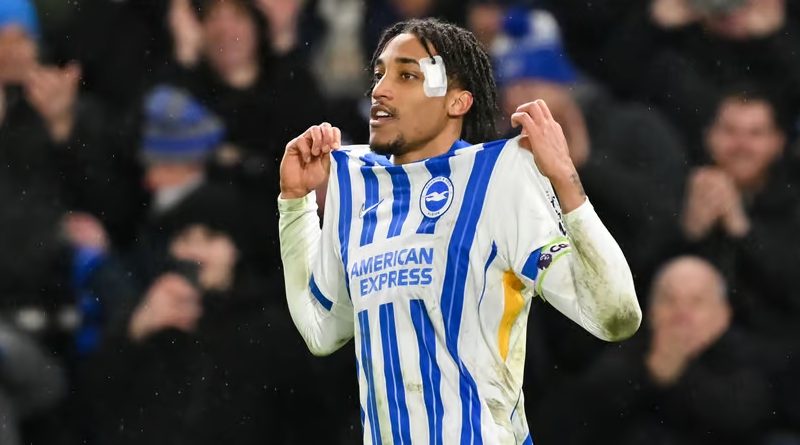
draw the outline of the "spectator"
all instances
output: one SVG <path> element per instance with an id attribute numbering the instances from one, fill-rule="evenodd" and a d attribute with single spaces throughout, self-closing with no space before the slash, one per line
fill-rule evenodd
<path id="1" fill-rule="evenodd" d="M 309 371 L 306 354 L 294 335 L 287 314 L 267 302 L 247 284 L 235 235 L 237 219 L 208 208 L 205 215 L 199 213 L 175 233 L 168 246 L 174 265 L 163 272 L 136 301 L 134 310 L 122 328 L 109 338 L 90 369 L 87 383 L 92 389 L 93 417 L 99 443 L 130 444 L 264 444 L 320 443 L 332 433 L 333 415 L 319 416 L 320 401 L 311 399 L 314 377 Z M 308 429 L 306 413 L 310 406 L 316 407 L 315 416 L 320 423 Z"/>
<path id="2" fill-rule="evenodd" d="M 768 375 L 762 368 L 758 345 L 730 323 L 731 313 L 722 276 L 710 263 L 695 257 L 681 257 L 665 264 L 655 279 L 650 297 L 649 318 L 650 334 L 606 352 L 578 380 L 556 388 L 542 402 L 534 426 L 542 442 L 571 444 L 610 443 L 623 445 L 646 444 L 716 445 L 753 444 L 762 443 L 764 429 L 769 425 L 773 404 Z"/>
<path id="3" fill-rule="evenodd" d="M 510 116 L 520 104 L 543 98 L 565 132 L 572 157 L 594 206 L 618 241 L 630 264 L 641 294 L 646 291 L 642 287 L 655 266 L 652 251 L 664 251 L 664 244 L 673 241 L 658 235 L 662 228 L 676 225 L 675 215 L 679 212 L 684 164 L 681 144 L 674 131 L 659 114 L 647 110 L 644 106 L 616 101 L 598 87 L 578 79 L 578 75 L 561 45 L 558 26 L 550 13 L 540 10 L 529 11 L 509 10 L 503 31 L 492 42 L 502 115 Z M 548 328 L 547 342 L 561 373 L 580 371 L 604 345 L 586 336 L 551 312 L 546 310 L 534 316 Z M 509 123 L 505 121 L 501 127 L 510 133 Z"/>
<path id="4" fill-rule="evenodd" d="M 180 68 L 175 74 L 167 76 L 173 83 L 185 87 L 206 106 L 219 115 L 228 130 L 225 147 L 219 152 L 215 162 L 230 180 L 244 185 L 251 190 L 277 190 L 276 170 L 286 142 L 296 133 L 305 130 L 297 127 L 301 122 L 318 121 L 325 115 L 326 107 L 304 62 L 290 53 L 280 57 L 275 51 L 269 38 L 264 14 L 247 0 L 201 0 L 199 9 L 194 11 L 187 0 L 173 0 L 170 15 L 170 27 Z M 261 7 L 273 16 L 280 8 Z M 272 21 L 293 21 L 273 17 Z"/>
<path id="5" fill-rule="evenodd" d="M 751 83 L 765 90 L 773 97 L 780 98 L 779 109 L 788 115 L 796 116 L 800 110 L 800 59 L 796 51 L 798 31 L 797 22 L 786 15 L 786 0 L 735 0 L 715 2 L 684 0 L 653 0 L 650 7 L 620 23 L 601 55 L 604 60 L 602 78 L 613 83 L 615 91 L 650 101 L 659 107 L 684 134 L 689 141 L 699 140 L 703 129 L 712 118 L 716 105 L 728 88 L 743 83 Z M 702 158 L 702 148 L 696 145 L 690 153 L 695 163 Z"/>
<path id="6" fill-rule="evenodd" d="M 767 97 L 756 92 L 740 90 L 727 94 L 718 105 L 716 116 L 706 134 L 705 142 L 711 163 L 695 170 L 688 180 L 682 220 L 683 235 L 695 251 L 701 252 L 720 264 L 731 285 L 731 298 L 737 321 L 761 333 L 786 339 L 796 337 L 797 318 L 800 314 L 800 296 L 792 284 L 800 249 L 794 232 L 800 223 L 800 200 L 787 172 L 783 157 L 786 136 L 778 125 L 777 111 Z"/>
<path id="7" fill-rule="evenodd" d="M 60 324 L 47 322 L 59 318 L 58 313 L 73 306 L 72 296 L 68 291 L 67 258 L 58 232 L 61 216 L 70 209 L 80 209 L 100 215 L 114 230 L 125 223 L 120 223 L 127 210 L 126 204 L 117 199 L 123 188 L 116 179 L 114 159 L 104 151 L 98 114 L 78 94 L 80 68 L 72 63 L 63 68 L 41 64 L 38 21 L 32 4 L 25 0 L 11 0 L 0 3 L 0 130 L 0 196 L 4 209 L 0 216 L 0 244 L 3 248 L 0 258 L 0 307 L 4 311 L 32 311 L 38 313 L 46 332 L 52 326 L 61 338 Z"/>
<path id="8" fill-rule="evenodd" d="M 219 147 L 224 135 L 224 128 L 219 118 L 181 89 L 163 85 L 157 87 L 146 97 L 142 133 L 142 145 L 138 155 L 144 167 L 142 180 L 150 194 L 148 213 L 137 229 L 136 243 L 126 252 L 111 244 L 101 223 L 87 214 L 72 214 L 66 222 L 67 235 L 72 244 L 84 256 L 86 265 L 96 268 L 110 252 L 109 248 L 114 246 L 122 256 L 112 257 L 112 263 L 122 260 L 123 267 L 135 282 L 145 286 L 163 269 L 169 240 L 177 229 L 199 212 L 215 210 L 236 217 L 241 210 L 234 192 L 231 188 L 208 180 L 205 171 L 206 162 Z"/>
<path id="9" fill-rule="evenodd" d="M 502 115 L 510 115 L 519 104 L 539 98 L 544 99 L 565 131 L 573 160 L 596 207 L 619 241 L 634 270 L 641 280 L 655 264 L 649 264 L 651 252 L 661 239 L 653 236 L 655 224 L 669 224 L 679 212 L 682 180 L 685 161 L 682 155 L 682 142 L 673 129 L 661 116 L 641 105 L 616 101 L 595 84 L 580 80 L 561 44 L 558 25 L 548 12 L 537 10 L 531 13 L 507 16 L 505 35 L 493 44 Z M 508 122 L 504 122 L 505 128 L 510 131 Z"/>

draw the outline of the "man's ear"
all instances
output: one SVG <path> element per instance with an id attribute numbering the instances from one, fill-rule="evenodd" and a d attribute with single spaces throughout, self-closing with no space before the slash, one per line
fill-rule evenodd
<path id="1" fill-rule="evenodd" d="M 451 117 L 461 117 L 468 113 L 472 106 L 474 101 L 472 93 L 465 90 L 458 89 L 448 92 L 448 115 Z"/>

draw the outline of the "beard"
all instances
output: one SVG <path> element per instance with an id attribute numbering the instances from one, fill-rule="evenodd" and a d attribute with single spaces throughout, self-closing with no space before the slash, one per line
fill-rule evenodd
<path id="1" fill-rule="evenodd" d="M 393 156 L 397 156 L 405 154 L 410 151 L 405 139 L 401 134 L 394 139 L 388 142 L 384 143 L 370 142 L 370 149 L 377 154 L 388 157 Z"/>

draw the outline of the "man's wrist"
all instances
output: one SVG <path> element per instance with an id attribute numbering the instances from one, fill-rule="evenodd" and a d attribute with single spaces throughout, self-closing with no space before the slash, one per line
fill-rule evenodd
<path id="1" fill-rule="evenodd" d="M 284 214 L 299 212 L 317 211 L 316 195 L 314 191 L 310 191 L 304 195 L 297 197 L 286 197 L 282 191 L 281 194 L 278 198 L 278 207 L 279 213 Z"/>
<path id="2" fill-rule="evenodd" d="M 289 200 L 298 199 L 306 197 L 310 192 L 310 190 L 292 189 L 281 189 L 280 199 Z"/>
<path id="3" fill-rule="evenodd" d="M 579 177 L 577 171 L 573 168 L 551 178 L 551 182 L 559 199 L 562 211 L 567 213 L 581 206 L 586 200 L 586 195 Z"/>

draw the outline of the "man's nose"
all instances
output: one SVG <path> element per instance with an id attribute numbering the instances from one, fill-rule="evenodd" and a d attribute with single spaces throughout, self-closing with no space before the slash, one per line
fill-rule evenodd
<path id="1" fill-rule="evenodd" d="M 373 100 L 383 99 L 385 100 L 389 100 L 393 99 L 393 90 L 391 86 L 391 82 L 388 81 L 387 76 L 383 76 L 382 78 L 377 81 L 372 90 L 371 96 Z"/>

